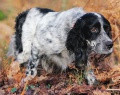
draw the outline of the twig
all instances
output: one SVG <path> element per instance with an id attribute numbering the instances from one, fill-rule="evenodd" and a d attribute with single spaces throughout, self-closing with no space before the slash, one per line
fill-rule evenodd
<path id="1" fill-rule="evenodd" d="M 120 91 L 120 89 L 105 89 L 108 91 Z"/>
<path id="2" fill-rule="evenodd" d="M 114 43 L 120 35 L 120 34 L 114 38 L 113 41 Z"/>
<path id="3" fill-rule="evenodd" d="M 24 88 L 21 94 L 19 95 L 24 95 L 26 91 L 26 87 L 27 87 L 28 82 L 27 80 L 24 86 Z"/>

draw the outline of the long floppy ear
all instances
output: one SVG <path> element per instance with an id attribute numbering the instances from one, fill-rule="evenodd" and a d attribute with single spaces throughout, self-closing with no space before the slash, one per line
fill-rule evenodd
<path id="1" fill-rule="evenodd" d="M 77 64 L 82 63 L 86 63 L 87 59 L 87 43 L 84 36 L 83 31 L 82 29 L 85 23 L 82 19 L 78 19 L 75 24 L 74 26 L 69 32 L 66 43 L 66 46 L 68 50 L 73 52 L 75 55 L 75 59 L 76 63 L 79 63 Z"/>

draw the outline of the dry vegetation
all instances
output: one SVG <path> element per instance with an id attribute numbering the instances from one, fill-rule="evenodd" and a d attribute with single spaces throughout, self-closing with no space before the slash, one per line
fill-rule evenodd
<path id="1" fill-rule="evenodd" d="M 55 95 L 56 94 L 60 95 L 69 94 L 74 95 L 82 93 L 92 95 L 120 95 L 120 36 L 120 0 L 0 0 L 0 10 L 2 10 L 5 14 L 7 16 L 4 20 L 0 21 L 0 95 L 21 95 L 19 94 L 24 95 L 26 92 L 26 95 L 44 95 L 51 94 Z M 99 59 L 96 57 L 92 59 L 92 62 L 96 64 L 96 65 L 92 67 L 94 68 L 97 78 L 100 82 L 99 86 L 94 87 L 88 86 L 84 83 L 83 77 L 77 69 L 72 66 L 70 67 L 71 71 L 61 74 L 53 75 L 55 74 L 47 74 L 45 71 L 41 70 L 41 76 L 34 79 L 36 80 L 32 81 L 25 85 L 21 85 L 23 81 L 21 81 L 24 76 L 24 69 L 20 69 L 19 64 L 13 62 L 13 59 L 9 58 L 6 57 L 6 54 L 11 35 L 15 32 L 14 30 L 14 26 L 15 22 L 14 21 L 16 16 L 22 11 L 32 7 L 36 7 L 36 6 L 49 8 L 54 10 L 57 11 L 66 10 L 68 9 L 76 6 L 83 7 L 86 11 L 93 12 L 93 11 L 101 13 L 110 21 L 112 28 L 112 32 L 114 43 L 114 51 L 111 56 L 107 58 L 100 62 L 95 61 Z"/>

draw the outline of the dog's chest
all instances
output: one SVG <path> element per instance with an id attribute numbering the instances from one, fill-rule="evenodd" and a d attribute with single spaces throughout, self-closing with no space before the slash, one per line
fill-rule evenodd
<path id="1" fill-rule="evenodd" d="M 62 69 L 65 69 L 69 64 L 73 64 L 72 63 L 75 59 L 74 53 L 72 53 L 66 50 L 63 50 L 62 52 L 58 54 L 50 55 L 49 58 L 55 63 L 59 65 L 61 65 Z"/>

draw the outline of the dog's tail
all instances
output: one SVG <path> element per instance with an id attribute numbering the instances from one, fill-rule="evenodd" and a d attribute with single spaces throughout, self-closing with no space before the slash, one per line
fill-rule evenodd
<path id="1" fill-rule="evenodd" d="M 14 34 L 11 38 L 11 39 L 8 50 L 7 55 L 8 57 L 12 56 L 10 57 L 15 57 L 15 51 L 16 53 L 15 44 L 15 36 Z"/>

